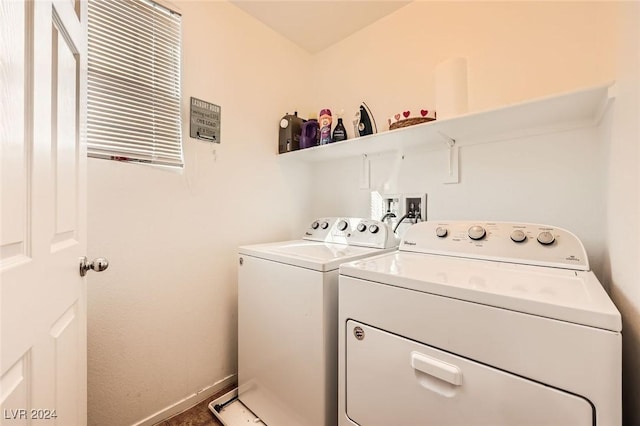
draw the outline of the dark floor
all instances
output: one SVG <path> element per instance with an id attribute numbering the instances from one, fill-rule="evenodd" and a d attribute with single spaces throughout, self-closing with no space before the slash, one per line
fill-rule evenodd
<path id="1" fill-rule="evenodd" d="M 214 416 L 208 408 L 208 404 L 213 400 L 218 398 L 224 394 L 235 388 L 235 384 L 229 387 L 224 389 L 219 392 L 187 410 L 168 419 L 160 422 L 153 426 L 220 426 L 222 425 Z"/>

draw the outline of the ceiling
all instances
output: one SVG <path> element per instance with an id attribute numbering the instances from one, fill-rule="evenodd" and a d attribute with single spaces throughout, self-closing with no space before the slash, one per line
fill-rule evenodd
<path id="1" fill-rule="evenodd" d="M 393 0 L 389 1 L 379 1 L 375 0 L 355 1 L 348 0 L 336 1 L 329 0 L 325 1 L 312 0 L 298 1 L 279 1 L 231 0 L 233 4 L 312 54 L 319 52 L 385 16 L 410 3 L 410 1 Z"/>

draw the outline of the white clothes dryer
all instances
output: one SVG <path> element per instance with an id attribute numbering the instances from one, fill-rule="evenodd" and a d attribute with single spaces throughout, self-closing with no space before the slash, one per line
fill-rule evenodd
<path id="1" fill-rule="evenodd" d="M 577 425 L 620 426 L 621 420 L 621 316 L 597 278 L 590 270 L 586 252 L 578 237 L 565 230 L 551 226 L 511 223 L 423 222 L 408 228 L 397 252 L 340 265 L 339 285 L 339 425 L 450 425 L 535 426 Z"/>
<path id="2" fill-rule="evenodd" d="M 390 227 L 380 221 L 355 218 L 322 218 L 313 222 L 299 240 L 239 247 L 238 291 L 238 400 L 255 415 L 254 422 L 260 421 L 272 426 L 314 425 L 319 426 L 337 424 L 337 368 L 338 268 L 341 263 L 396 250 L 398 241 Z M 219 402 L 211 405 L 212 411 L 226 424 L 235 424 L 225 419 L 225 412 L 234 410 Z"/>

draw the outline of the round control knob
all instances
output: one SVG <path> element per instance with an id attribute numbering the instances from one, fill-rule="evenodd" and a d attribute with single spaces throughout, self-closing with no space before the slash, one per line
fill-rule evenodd
<path id="1" fill-rule="evenodd" d="M 288 120 L 284 118 L 283 118 L 280 123 L 280 127 L 283 129 L 287 128 L 289 124 Z"/>
<path id="2" fill-rule="evenodd" d="M 360 232 L 364 232 L 367 228 L 365 224 L 364 223 L 360 223 L 359 225 L 358 223 L 357 230 Z"/>
<path id="3" fill-rule="evenodd" d="M 314 221 L 311 225 L 312 229 L 314 229 L 314 230 L 318 228 L 319 227 L 319 223 L 318 221 Z"/>
<path id="4" fill-rule="evenodd" d="M 320 225 L 322 229 L 327 229 L 329 225 L 328 222 L 324 221 L 326 222 L 324 222 Z"/>
<path id="5" fill-rule="evenodd" d="M 435 231 L 437 237 L 443 238 L 447 236 L 448 232 L 448 231 L 446 228 L 442 227 L 437 227 Z"/>
<path id="6" fill-rule="evenodd" d="M 479 240 L 483 238 L 486 234 L 486 233 L 485 229 L 481 226 L 480 225 L 476 225 L 469 228 L 468 233 L 469 237 L 474 240 Z"/>
<path id="7" fill-rule="evenodd" d="M 378 232 L 379 230 L 379 226 L 375 224 L 373 224 L 369 226 L 369 231 L 374 234 Z"/>
<path id="8" fill-rule="evenodd" d="M 539 233 L 537 237 L 537 241 L 541 244 L 545 245 L 549 245 L 553 243 L 555 240 L 555 238 L 551 232 L 547 231 L 544 231 Z"/>
<path id="9" fill-rule="evenodd" d="M 347 229 L 348 225 L 348 223 L 346 221 L 342 220 L 338 223 L 338 227 L 337 225 L 339 231 L 343 231 Z"/>
<path id="10" fill-rule="evenodd" d="M 520 243 L 526 240 L 526 235 L 523 231 L 518 229 L 513 231 L 510 236 L 511 240 L 515 242 Z"/>

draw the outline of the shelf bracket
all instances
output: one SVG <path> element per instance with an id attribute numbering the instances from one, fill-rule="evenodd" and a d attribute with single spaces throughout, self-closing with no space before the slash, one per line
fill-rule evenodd
<path id="1" fill-rule="evenodd" d="M 368 158 L 367 154 L 363 154 L 361 161 L 362 161 L 361 168 L 360 185 L 360 189 L 370 189 L 370 161 Z"/>
<path id="2" fill-rule="evenodd" d="M 447 171 L 443 178 L 443 183 L 449 184 L 452 183 L 459 183 L 459 147 L 456 143 L 455 139 L 448 136 L 440 131 L 437 131 L 444 140 L 448 148 Z"/>
<path id="3" fill-rule="evenodd" d="M 445 143 L 446 143 L 449 148 L 453 148 L 456 143 L 456 140 L 443 133 L 442 131 L 438 131 L 439 135 L 443 138 Z"/>
<path id="4" fill-rule="evenodd" d="M 455 145 L 448 148 L 448 163 L 447 172 L 443 179 L 443 183 L 448 184 L 459 183 L 459 146 Z"/>

